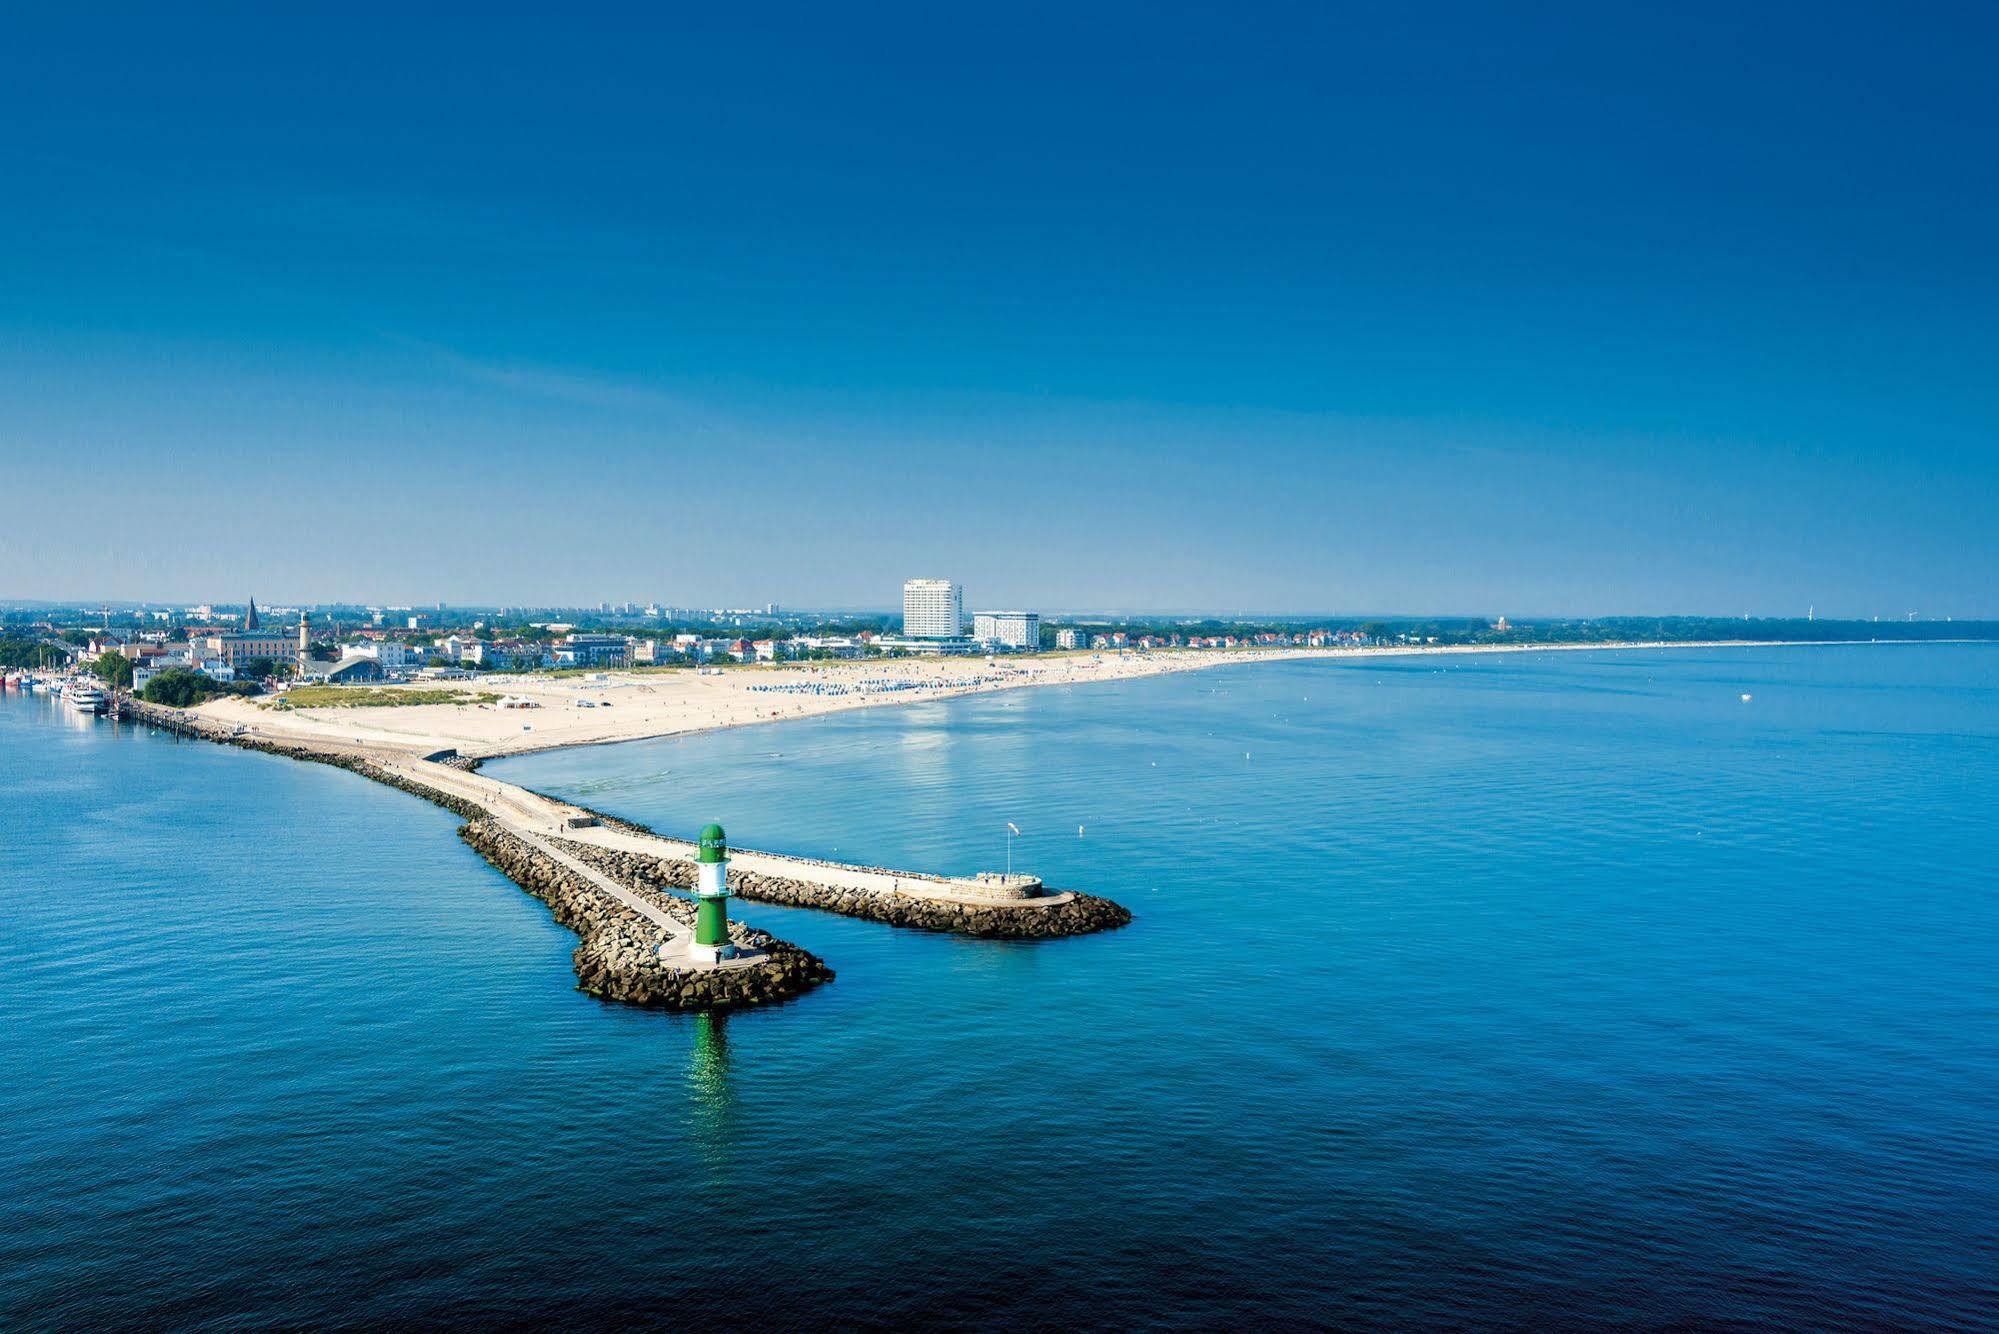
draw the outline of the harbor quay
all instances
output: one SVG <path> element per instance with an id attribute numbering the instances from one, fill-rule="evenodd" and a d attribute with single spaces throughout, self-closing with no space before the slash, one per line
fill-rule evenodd
<path id="1" fill-rule="evenodd" d="M 377 744 L 273 735 L 129 698 L 119 705 L 120 718 L 177 734 L 343 768 L 441 805 L 466 820 L 459 836 L 490 864 L 549 906 L 554 918 L 581 938 L 573 958 L 580 988 L 606 999 L 672 1009 L 718 1009 L 786 1001 L 835 976 L 817 956 L 728 916 L 729 898 L 821 910 L 907 928 L 1004 939 L 1047 939 L 1113 929 L 1131 921 L 1129 910 L 1101 896 L 1051 890 L 1032 876 L 985 874 L 962 878 L 728 848 L 722 826 L 712 823 L 694 839 L 678 839 L 478 773 L 474 764 L 447 750 L 420 757 Z"/>

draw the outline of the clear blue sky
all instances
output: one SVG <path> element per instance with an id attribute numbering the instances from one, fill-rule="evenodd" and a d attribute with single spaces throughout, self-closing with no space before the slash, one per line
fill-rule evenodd
<path id="1" fill-rule="evenodd" d="M 957 576 L 974 606 L 1556 613 L 1999 614 L 1999 102 L 1991 67 L 1999 26 L 1989 6 L 1606 6 L 836 6 L 562 7 L 552 16 L 351 5 L 17 9 L 0 60 L 0 596 L 888 604 L 908 574 Z"/>

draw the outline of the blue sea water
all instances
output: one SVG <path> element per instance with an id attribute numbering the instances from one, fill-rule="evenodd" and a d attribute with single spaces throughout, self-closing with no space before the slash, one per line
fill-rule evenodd
<path id="1" fill-rule="evenodd" d="M 979 942 L 746 903 L 737 913 L 825 956 L 839 979 L 790 1006 L 715 1020 L 606 1006 L 574 991 L 567 931 L 452 837 L 455 817 L 346 773 L 64 716 L 39 699 L 0 702 L 0 1028 L 0 1327 L 727 1319 L 765 1323 L 1540 1325 L 1588 1322 L 1988 1326 L 1999 1307 L 1999 647 L 1862 647 L 1520 655 L 1255 665 L 1110 685 L 1031 690 L 506 761 L 491 772 L 677 833 L 720 818 L 736 844 L 963 873 L 1001 864 L 1010 820 L 1017 866 L 1124 901 L 1138 916 L 1128 930 L 1058 943 Z"/>

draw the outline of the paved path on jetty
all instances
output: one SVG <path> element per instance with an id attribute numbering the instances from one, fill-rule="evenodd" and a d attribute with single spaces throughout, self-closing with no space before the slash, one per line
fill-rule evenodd
<path id="1" fill-rule="evenodd" d="M 692 863 L 699 853 L 696 843 L 608 825 L 570 823 L 574 820 L 595 820 L 595 813 L 494 778 L 371 742 L 313 738 L 217 723 L 196 717 L 195 721 L 221 739 L 249 739 L 354 757 L 409 780 L 480 806 L 510 832 L 536 842 L 537 848 L 576 870 L 582 863 L 545 845 L 547 840 L 560 839 L 604 849 Z M 1031 913 L 1071 903 L 1077 896 L 1063 891 L 1025 899 L 1006 899 L 979 893 L 973 885 L 947 877 L 733 849 L 730 862 L 734 871 L 895 898 L 967 905 L 997 911 Z M 591 883 L 613 884 L 597 873 L 590 872 Z"/>
<path id="2" fill-rule="evenodd" d="M 598 890 L 643 916 L 663 933 L 668 943 L 684 948 L 692 942 L 692 930 L 655 904 L 634 893 L 537 835 L 503 821 L 503 826 L 516 837 Z"/>
<path id="3" fill-rule="evenodd" d="M 422 759 L 386 756 L 373 747 L 357 747 L 376 764 L 481 805 L 512 830 L 604 848 L 693 863 L 699 850 L 695 843 L 606 825 L 570 826 L 572 818 L 595 818 L 592 812 L 477 773 Z M 732 849 L 731 867 L 740 872 L 789 878 L 834 888 L 1032 912 L 1069 903 L 1075 895 L 1062 892 L 1017 901 L 983 895 L 948 878 Z"/>

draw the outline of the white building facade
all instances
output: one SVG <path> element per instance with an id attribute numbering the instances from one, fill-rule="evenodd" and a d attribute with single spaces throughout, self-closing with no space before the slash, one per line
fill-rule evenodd
<path id="1" fill-rule="evenodd" d="M 977 614 L 974 619 L 973 638 L 986 648 L 1002 648 L 1017 651 L 1034 651 L 1040 648 L 1040 625 L 1038 613 L 1024 612 L 990 612 Z"/>
<path id="2" fill-rule="evenodd" d="M 961 586 L 950 580 L 938 579 L 910 579 L 904 585 L 903 633 L 905 637 L 919 639 L 957 638 L 963 634 L 963 602 Z"/>
<path id="3" fill-rule="evenodd" d="M 410 645 L 398 641 L 384 640 L 343 646 L 343 655 L 372 658 L 378 662 L 386 675 L 406 671 L 415 665 L 417 655 Z"/>
<path id="4" fill-rule="evenodd" d="M 604 667 L 621 668 L 631 664 L 631 642 L 626 636 L 607 634 L 572 633 L 555 646 L 554 653 L 558 665 L 568 667 Z"/>

